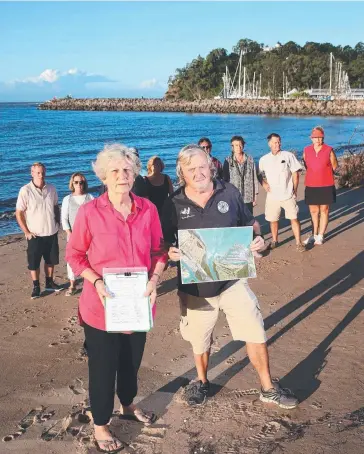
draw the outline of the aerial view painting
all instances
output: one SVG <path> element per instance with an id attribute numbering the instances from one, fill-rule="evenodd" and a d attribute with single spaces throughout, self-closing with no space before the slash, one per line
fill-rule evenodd
<path id="1" fill-rule="evenodd" d="M 253 237 L 253 231 L 252 227 L 237 227 L 235 228 L 220 228 L 179 230 L 178 234 L 179 240 L 179 248 L 181 252 L 181 275 L 182 283 L 186 284 L 202 282 L 231 280 L 256 277 L 256 270 L 253 256 L 249 247 Z"/>

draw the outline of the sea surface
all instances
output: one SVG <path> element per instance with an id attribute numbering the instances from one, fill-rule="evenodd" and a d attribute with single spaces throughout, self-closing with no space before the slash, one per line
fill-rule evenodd
<path id="1" fill-rule="evenodd" d="M 0 103 L 0 236 L 19 232 L 14 215 L 16 199 L 20 188 L 30 181 L 30 166 L 33 162 L 40 161 L 46 165 L 47 173 L 46 180 L 56 186 L 60 200 L 69 192 L 68 187 L 69 178 L 74 171 L 84 172 L 95 195 L 99 183 L 92 170 L 91 163 L 106 143 L 119 142 L 139 148 L 144 171 L 148 160 L 152 155 L 159 155 L 165 163 L 165 171 L 175 180 L 175 164 L 178 151 L 186 144 L 196 143 L 201 136 L 207 136 L 213 141 L 213 155 L 222 160 L 230 154 L 230 138 L 234 135 L 242 135 L 246 141 L 245 151 L 257 159 L 268 151 L 266 137 L 270 132 L 278 132 L 282 137 L 283 150 L 296 150 L 300 156 L 304 146 L 310 143 L 309 136 L 312 127 L 319 125 L 324 126 L 326 133 L 326 142 L 334 147 L 347 143 L 356 127 L 364 125 L 364 118 L 352 117 L 301 117 L 285 116 L 281 117 L 245 115 L 129 112 L 119 112 L 49 111 L 37 110 L 37 104 L 23 103 Z M 363 140 L 358 138 L 357 143 Z"/>

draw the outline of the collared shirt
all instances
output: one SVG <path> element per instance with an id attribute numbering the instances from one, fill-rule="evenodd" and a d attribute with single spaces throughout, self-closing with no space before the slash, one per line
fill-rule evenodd
<path id="1" fill-rule="evenodd" d="M 292 173 L 297 172 L 303 168 L 293 153 L 286 151 L 281 151 L 274 155 L 273 153 L 269 153 L 263 156 L 259 161 L 259 174 L 265 178 L 270 187 L 270 191 L 267 193 L 267 197 L 275 200 L 282 201 L 290 199 L 293 195 L 293 186 Z"/>
<path id="2" fill-rule="evenodd" d="M 166 243 L 173 244 L 177 242 L 177 236 L 178 230 L 183 229 L 215 228 L 245 226 L 250 226 L 254 224 L 255 219 L 245 205 L 241 195 L 237 189 L 232 185 L 219 180 L 214 180 L 214 191 L 204 208 L 200 207 L 187 197 L 185 191 L 184 187 L 181 187 L 166 200 L 161 219 L 164 237 Z M 182 284 L 181 279 L 180 266 L 178 266 L 178 288 L 185 293 L 196 296 L 207 297 L 213 297 L 218 295 L 237 281 L 232 281 L 214 282 L 194 284 Z"/>
<path id="3" fill-rule="evenodd" d="M 246 155 L 245 160 L 240 164 L 234 157 L 230 156 L 225 159 L 223 167 L 223 177 L 226 182 L 229 182 L 235 186 L 239 190 L 243 197 L 244 203 L 252 203 L 255 199 L 259 191 L 259 187 L 254 160 L 250 155 Z"/>
<path id="4" fill-rule="evenodd" d="M 75 275 L 79 275 L 85 270 L 91 268 L 102 277 L 104 268 L 111 268 L 146 267 L 149 272 L 153 271 L 157 262 L 167 263 L 167 256 L 163 248 L 163 237 L 157 209 L 150 201 L 132 194 L 133 200 L 133 210 L 126 219 L 111 205 L 107 192 L 101 196 L 80 207 L 73 227 L 73 231 L 66 249 L 66 260 L 70 265 Z M 85 280 L 83 289 L 79 304 L 79 313 L 81 317 L 88 325 L 101 330 L 105 330 L 105 321 L 104 308 L 92 283 Z"/>
<path id="5" fill-rule="evenodd" d="M 34 185 L 33 181 L 32 181 L 20 189 L 16 205 L 16 210 L 24 211 L 27 226 L 29 231 L 39 236 L 51 236 L 58 232 L 59 227 L 55 217 L 55 206 L 58 205 L 58 195 L 55 187 L 51 184 L 45 184 L 42 189 L 39 188 Z"/>

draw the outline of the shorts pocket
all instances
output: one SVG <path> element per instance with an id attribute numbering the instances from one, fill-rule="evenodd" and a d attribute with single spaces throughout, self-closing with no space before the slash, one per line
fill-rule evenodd
<path id="1" fill-rule="evenodd" d="M 188 331 L 188 320 L 187 316 L 181 316 L 180 319 L 180 332 L 183 339 L 187 341 L 189 340 Z"/>

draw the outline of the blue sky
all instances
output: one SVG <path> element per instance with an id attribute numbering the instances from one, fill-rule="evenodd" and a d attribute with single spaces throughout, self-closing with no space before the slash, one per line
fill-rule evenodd
<path id="1" fill-rule="evenodd" d="M 248 38 L 270 45 L 291 40 L 301 45 L 307 41 L 330 42 L 336 45 L 353 45 L 364 40 L 362 21 L 364 14 L 364 3 L 358 2 L 123 2 L 37 2 L 0 2 L 0 101 L 36 101 L 69 94 L 80 97 L 113 96 L 117 97 L 142 96 L 162 96 L 167 86 L 168 78 L 177 67 L 181 67 L 198 55 L 206 56 L 209 51 L 218 47 L 223 47 L 230 51 L 240 38 Z"/>

